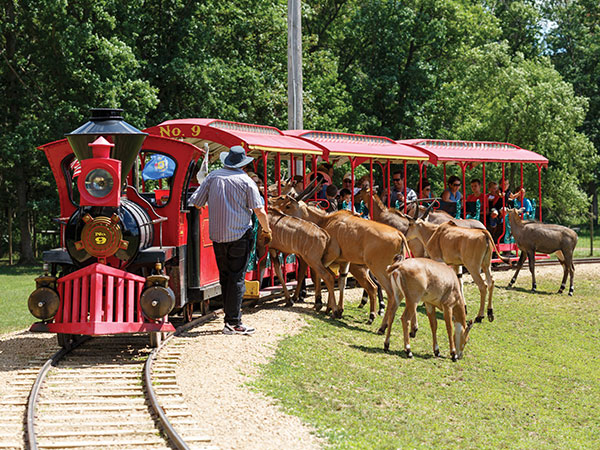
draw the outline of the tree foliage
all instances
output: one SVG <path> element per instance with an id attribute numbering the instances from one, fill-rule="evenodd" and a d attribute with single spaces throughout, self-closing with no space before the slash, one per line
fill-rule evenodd
<path id="1" fill-rule="evenodd" d="M 395 139 L 417 137 L 474 139 L 508 141 L 546 155 L 552 163 L 544 178 L 544 203 L 548 218 L 567 223 L 577 221 L 589 201 L 583 190 L 597 166 L 597 149 L 600 144 L 599 108 L 600 6 L 593 0 L 539 2 L 535 0 L 306 0 L 302 2 L 304 52 L 303 56 L 305 128 L 381 134 Z M 0 229 L 5 230 L 9 215 L 18 212 L 14 235 L 19 237 L 22 261 L 33 259 L 31 232 L 49 227 L 49 219 L 57 210 L 53 182 L 42 154 L 34 147 L 59 138 L 85 121 L 90 106 L 122 106 L 129 122 L 141 128 L 175 117 L 210 117 L 287 127 L 287 1 L 281 0 L 204 1 L 114 0 L 2 0 L 0 28 L 0 119 L 4 141 L 0 149 L 0 194 L 7 204 L 0 212 Z M 536 186 L 536 171 L 526 171 L 526 186 Z M 6 250 L 6 234 L 0 235 L 0 253 Z M 509 171 L 515 182 L 515 167 Z"/>

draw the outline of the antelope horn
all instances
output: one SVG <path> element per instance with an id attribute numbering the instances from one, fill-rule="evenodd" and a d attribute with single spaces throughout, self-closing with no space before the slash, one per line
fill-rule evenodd
<path id="1" fill-rule="evenodd" d="M 433 208 L 434 203 L 432 201 L 426 208 L 426 209 L 421 219 L 424 220 L 426 219 Z"/>
<path id="2" fill-rule="evenodd" d="M 306 189 L 299 194 L 297 195 L 296 200 L 298 201 L 302 201 L 306 199 L 311 197 L 321 186 L 321 182 L 317 180 L 316 176 L 309 184 Z"/>

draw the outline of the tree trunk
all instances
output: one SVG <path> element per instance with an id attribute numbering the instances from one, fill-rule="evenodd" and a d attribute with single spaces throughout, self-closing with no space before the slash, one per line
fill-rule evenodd
<path id="1" fill-rule="evenodd" d="M 36 261 L 33 253 L 31 236 L 29 224 L 29 217 L 30 213 L 28 209 L 27 200 L 27 183 L 24 172 L 19 166 L 17 169 L 17 188 L 18 210 L 18 218 L 21 235 L 20 249 L 21 253 L 20 255 L 19 264 L 34 264 Z"/>
<path id="2" fill-rule="evenodd" d="M 8 208 L 8 230 L 9 260 L 9 265 L 13 265 L 13 212 L 12 208 Z"/>

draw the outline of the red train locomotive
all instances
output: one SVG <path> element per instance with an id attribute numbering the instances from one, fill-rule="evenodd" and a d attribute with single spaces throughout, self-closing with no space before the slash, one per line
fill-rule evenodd
<path id="1" fill-rule="evenodd" d="M 158 344 L 162 332 L 175 331 L 167 316 L 172 310 L 181 310 L 189 320 L 195 301 L 206 307 L 208 298 L 221 294 L 211 245 L 201 245 L 202 236 L 207 235 L 207 211 L 187 210 L 188 187 L 202 151 L 195 146 L 179 140 L 149 135 L 126 123 L 117 109 L 93 109 L 90 121 L 68 134 L 67 138 L 39 147 L 45 152 L 57 184 L 60 202 L 61 247 L 43 253 L 45 274 L 36 279 L 36 289 L 31 295 L 28 302 L 31 313 L 41 321 L 32 325 L 31 330 L 58 333 L 59 344 L 68 346 L 73 336 L 149 332 L 152 344 Z M 157 189 L 151 194 L 139 193 L 140 163 L 151 155 L 158 155 L 172 166 L 168 190 Z"/>

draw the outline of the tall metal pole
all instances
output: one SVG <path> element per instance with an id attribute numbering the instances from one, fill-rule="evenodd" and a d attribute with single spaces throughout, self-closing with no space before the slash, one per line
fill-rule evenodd
<path id="1" fill-rule="evenodd" d="M 301 0 L 288 0 L 288 129 L 303 129 L 303 91 L 302 68 L 302 42 L 301 19 Z"/>

